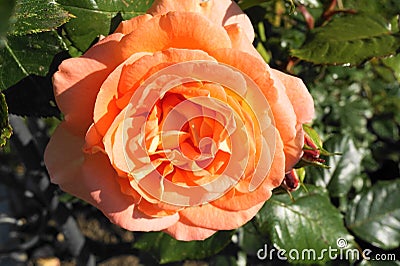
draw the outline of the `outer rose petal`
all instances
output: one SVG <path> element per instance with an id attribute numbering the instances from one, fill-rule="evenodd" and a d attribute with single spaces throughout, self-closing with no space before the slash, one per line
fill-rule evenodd
<path id="1" fill-rule="evenodd" d="M 187 224 L 184 223 L 180 221 L 177 222 L 177 223 L 170 227 L 164 230 L 164 231 L 173 237 L 178 240 L 186 241 L 199 240 L 203 240 L 209 237 L 218 231 L 204 228 L 200 228 L 200 227 Z"/>
<path id="2" fill-rule="evenodd" d="M 135 199 L 121 193 L 120 187 L 116 180 L 118 177 L 104 154 L 98 153 L 84 157 L 81 148 L 83 144 L 83 139 L 73 135 L 66 129 L 65 123 L 62 123 L 56 130 L 47 147 L 45 153 L 45 162 L 49 172 L 52 182 L 58 184 L 63 190 L 76 196 L 90 203 L 100 210 L 113 222 L 124 228 L 134 231 L 159 231 L 171 226 L 177 222 L 179 218 L 178 214 L 158 218 L 148 217 L 137 211 L 135 207 Z"/>
<path id="3" fill-rule="evenodd" d="M 96 153 L 98 154 L 88 156 L 82 168 L 84 181 L 87 185 L 91 196 L 96 202 L 94 206 L 99 209 L 113 222 L 126 229 L 134 231 L 159 231 L 176 223 L 179 218 L 178 214 L 156 218 L 147 216 L 136 209 L 134 200 L 132 196 L 127 196 L 121 193 L 120 187 L 116 180 L 118 177 L 111 166 L 107 157 L 101 153 Z"/>
<path id="4" fill-rule="evenodd" d="M 60 109 L 65 116 L 66 125 L 74 134 L 84 135 L 92 120 L 92 115 L 96 96 L 102 83 L 113 69 L 119 64 L 118 56 L 118 44 L 123 35 L 121 34 L 114 34 L 105 38 L 90 49 L 81 57 L 64 60 L 59 67 L 59 71 L 54 74 L 53 79 L 54 92 L 56 101 Z"/>
<path id="5" fill-rule="evenodd" d="M 240 50 L 248 53 L 264 61 L 264 60 L 261 55 L 260 55 L 252 44 L 241 25 L 239 24 L 231 24 L 227 26 L 225 26 L 225 30 L 226 30 L 231 40 L 232 44 L 232 48 Z"/>
<path id="6" fill-rule="evenodd" d="M 237 5 L 237 4 L 230 0 L 211 0 L 202 2 L 199 0 L 155 0 L 148 12 L 153 15 L 163 14 L 169 11 L 177 11 L 196 12 L 206 17 L 214 23 L 218 25 L 224 26 L 237 23 L 243 28 L 249 40 L 254 40 L 254 30 L 250 20 Z"/>
<path id="7" fill-rule="evenodd" d="M 198 14 L 185 12 L 170 12 L 166 14 L 157 16 L 145 22 L 137 29 L 123 38 L 120 43 L 123 61 L 134 53 L 141 52 L 155 52 L 164 50 L 170 48 L 174 48 L 199 49 L 208 52 L 214 49 L 223 48 L 231 48 L 231 42 L 229 37 L 223 27 L 217 27 L 203 16 Z"/>
<path id="8" fill-rule="evenodd" d="M 301 79 L 287 74 L 278 70 L 272 69 L 272 71 L 280 80 L 286 88 L 286 92 L 293 106 L 297 119 L 298 123 L 304 124 L 305 123 L 310 123 L 314 116 L 315 115 L 314 104 L 312 97 Z"/>
<path id="9" fill-rule="evenodd" d="M 254 217 L 261 208 L 265 202 L 260 203 L 255 205 L 250 208 L 245 210 L 233 211 L 229 211 L 218 208 L 210 204 L 206 204 L 201 206 L 189 207 L 179 212 L 181 222 L 189 224 L 203 228 L 218 230 L 228 230 L 235 229 L 241 226 L 247 222 Z"/>
<path id="10" fill-rule="evenodd" d="M 285 148 L 285 172 L 287 172 L 291 170 L 296 164 L 299 160 L 303 153 L 302 148 L 304 144 L 304 133 L 303 128 L 301 123 L 297 123 L 296 128 L 297 132 L 295 138 L 286 143 Z"/>
<path id="11" fill-rule="evenodd" d="M 308 91 L 302 80 L 298 78 L 284 73 L 275 69 L 271 69 L 274 74 L 284 85 L 286 89 L 286 94 L 287 94 L 296 114 L 297 121 L 296 130 L 296 137 L 290 141 L 286 143 L 285 151 L 286 155 L 286 171 L 289 171 L 298 161 L 302 154 L 302 149 L 304 142 L 304 133 L 302 128 L 302 124 L 311 122 L 314 117 L 314 105 L 312 97 Z"/>
<path id="12" fill-rule="evenodd" d="M 140 25 L 146 21 L 151 19 L 153 17 L 152 16 L 148 14 L 144 14 L 133 18 L 129 20 L 123 21 L 121 22 L 117 28 L 114 33 L 121 33 L 126 35 L 137 29 Z"/>
<path id="13" fill-rule="evenodd" d="M 67 131 L 65 122 L 62 122 L 56 129 L 51 138 L 47 147 L 46 148 L 44 156 L 44 161 L 50 175 L 51 182 L 59 184 L 62 189 L 68 191 L 72 194 L 78 196 L 89 203 L 94 204 L 95 202 L 90 196 L 85 186 L 79 185 L 81 181 L 80 177 L 81 173 L 81 168 L 84 162 L 84 155 L 81 151 L 81 147 L 83 146 L 84 142 L 83 138 L 74 135 Z"/>

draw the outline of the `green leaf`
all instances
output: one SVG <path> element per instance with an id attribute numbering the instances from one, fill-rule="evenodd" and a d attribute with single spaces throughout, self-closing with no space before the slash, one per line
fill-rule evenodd
<path id="1" fill-rule="evenodd" d="M 265 244 L 265 240 L 263 236 L 259 234 L 259 233 L 252 220 L 240 228 L 238 230 L 238 246 L 244 251 L 248 254 L 254 256 L 256 255 L 258 250 Z"/>
<path id="2" fill-rule="evenodd" d="M 346 9 L 352 9 L 365 12 L 372 14 L 378 14 L 387 18 L 390 19 L 400 13 L 400 6 L 398 0 L 381 0 L 377 1 L 365 0 L 345 0 L 347 1 L 343 1 L 344 7 Z"/>
<path id="3" fill-rule="evenodd" d="M 265 3 L 270 2 L 277 2 L 280 0 L 240 0 L 238 3 L 239 7 L 243 10 L 248 9 L 255 6 L 261 6 Z M 291 10 L 295 10 L 295 7 L 294 0 L 285 0 L 285 3 L 289 6 Z M 309 0 L 307 1 L 314 2 L 315 2 L 315 0 Z"/>
<path id="4" fill-rule="evenodd" d="M 0 90 L 6 89 L 32 74 L 40 76 L 45 76 L 48 72 L 54 56 L 65 49 L 62 40 L 58 37 L 57 33 L 52 31 L 53 32 L 45 32 L 37 34 L 33 34 L 24 36 L 9 36 L 5 48 L 0 51 Z"/>
<path id="5" fill-rule="evenodd" d="M 115 0 L 111 1 L 107 0 L 59 0 L 58 2 L 75 17 L 68 22 L 65 26 L 66 37 L 71 41 L 74 46 L 83 52 L 86 51 L 99 35 L 107 35 L 114 30 L 116 23 L 112 23 L 112 19 L 120 17 L 121 19 L 126 20 L 145 13 L 151 5 L 153 1 L 151 0 L 127 0 L 123 1 L 119 0 Z"/>
<path id="6" fill-rule="evenodd" d="M 14 0 L 0 0 L 0 49 L 3 47 L 4 43 L 3 38 L 5 38 L 6 34 L 7 33 L 9 29 L 10 19 L 13 13 L 15 2 Z"/>
<path id="7" fill-rule="evenodd" d="M 209 262 L 209 264 L 205 264 L 203 265 L 218 266 L 238 266 L 237 260 L 235 256 L 228 256 L 218 255 L 213 257 L 212 257 Z M 198 263 L 190 264 L 190 263 L 187 265 L 193 265 L 193 266 L 198 265 L 202 265 L 204 264 Z M 187 264 L 182 264 L 185 265 Z"/>
<path id="8" fill-rule="evenodd" d="M 179 241 L 164 233 L 160 232 L 151 232 L 142 234 L 138 237 L 133 245 L 133 247 L 150 253 L 162 264 L 190 259 L 202 259 L 216 254 L 221 251 L 224 247 L 230 243 L 234 231 L 220 231 L 203 241 Z"/>
<path id="9" fill-rule="evenodd" d="M 382 59 L 383 63 L 392 70 L 393 74 L 398 81 L 400 82 L 400 54 L 397 54 L 397 55 L 390 57 Z"/>
<path id="10" fill-rule="evenodd" d="M 400 264 L 400 262 L 397 260 L 396 262 L 395 260 L 391 261 L 377 260 L 372 259 L 368 260 L 364 260 L 358 265 L 361 266 L 399 266 Z M 389 255 L 386 255 L 386 259 L 388 256 Z M 394 254 L 395 256 L 397 255 L 395 254 Z"/>
<path id="11" fill-rule="evenodd" d="M 397 124 L 395 124 L 393 120 L 386 119 L 382 119 L 378 120 L 379 119 L 372 121 L 371 124 L 373 130 L 380 138 L 389 140 L 394 141 L 399 141 L 400 137 L 399 128 Z"/>
<path id="12" fill-rule="evenodd" d="M 6 96 L 9 113 L 21 115 L 46 116 L 58 116 L 59 112 L 54 103 L 54 98 L 51 80 L 51 76 L 56 69 L 60 61 L 65 58 L 64 44 L 56 32 L 46 32 L 21 36 L 9 36 L 4 49 L 0 50 L 0 88 Z"/>
<path id="13" fill-rule="evenodd" d="M 285 256 L 291 261 L 295 260 L 296 263 L 323 263 L 329 260 L 329 254 L 323 252 L 323 249 L 338 249 L 337 240 L 342 239 L 348 243 L 348 247 L 352 247 L 353 238 L 347 231 L 343 224 L 343 218 L 340 212 L 331 204 L 326 190 L 321 188 L 308 185 L 308 193 L 301 189 L 292 193 L 295 200 L 294 203 L 287 194 L 273 195 L 266 203 L 257 215 L 254 220 L 259 232 L 268 238 L 276 248 L 286 250 Z M 315 251 L 315 255 L 300 257 L 296 261 L 294 255 L 291 256 L 289 251 L 294 249 L 300 252 L 311 249 Z"/>
<path id="14" fill-rule="evenodd" d="M 270 0 L 240 0 L 238 3 L 239 7 L 243 10 L 259 5 L 265 2 L 272 1 Z"/>
<path id="15" fill-rule="evenodd" d="M 392 249 L 400 247 L 400 202 L 398 197 L 400 189 L 400 179 L 396 180 L 386 181 L 379 181 L 367 191 L 356 196 L 350 205 L 346 217 L 346 223 L 348 228 L 356 235 L 365 241 L 369 242 L 373 245 L 383 249 Z"/>
<path id="16" fill-rule="evenodd" d="M 339 197 L 347 194 L 350 190 L 353 184 L 354 179 L 360 172 L 360 164 L 364 154 L 364 152 L 356 148 L 352 139 L 348 137 L 335 136 L 325 142 L 325 146 L 330 150 L 339 152 L 342 154 L 329 157 L 326 160 L 326 165 L 330 167 L 328 169 L 312 168 L 307 168 L 307 178 L 315 184 L 327 188 L 331 197 Z"/>
<path id="17" fill-rule="evenodd" d="M 4 145 L 5 145 L 7 139 L 10 138 L 10 137 L 12 133 L 12 129 L 10 125 L 9 124 L 8 115 L 7 106 L 4 95 L 0 91 L 0 147 Z"/>
<path id="18" fill-rule="evenodd" d="M 357 65 L 371 58 L 387 56 L 396 52 L 400 47 L 400 33 L 391 31 L 388 23 L 380 17 L 369 14 L 363 14 L 350 15 L 336 16 L 325 26 L 316 28 L 310 32 L 310 34 L 301 48 L 292 50 L 292 56 L 317 64 L 334 64 Z"/>
<path id="19" fill-rule="evenodd" d="M 10 34 L 22 35 L 41 32 L 45 31 L 49 31 L 56 28 L 69 20 L 69 16 L 67 12 L 60 7 L 55 1 L 43 0 L 17 0 L 16 5 L 16 10 L 15 14 L 16 22 L 13 26 L 13 30 Z"/>

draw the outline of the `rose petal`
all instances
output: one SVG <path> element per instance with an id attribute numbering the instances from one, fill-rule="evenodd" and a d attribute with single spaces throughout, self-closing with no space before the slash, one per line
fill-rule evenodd
<path id="1" fill-rule="evenodd" d="M 83 149 L 84 153 L 94 153 L 100 151 L 104 151 L 104 146 L 102 142 L 103 136 L 99 133 L 93 123 L 91 125 L 88 130 L 85 137 L 85 143 Z"/>
<path id="2" fill-rule="evenodd" d="M 250 41 L 245 31 L 241 26 L 240 24 L 231 24 L 227 26 L 225 26 L 225 30 L 226 30 L 231 40 L 232 46 L 232 48 L 240 50 L 244 52 L 250 53 L 252 55 L 264 61 L 264 60 L 252 44 L 252 41 Z"/>
<path id="3" fill-rule="evenodd" d="M 243 12 L 236 3 L 230 0 L 211 0 L 207 1 L 191 0 L 155 0 L 148 12 L 153 15 L 164 14 L 170 11 L 175 11 L 196 12 L 206 17 L 214 23 L 218 25 L 224 26 L 232 24 L 240 24 L 244 30 L 249 40 L 254 40 L 254 31 L 250 19 Z"/>
<path id="4" fill-rule="evenodd" d="M 147 78 L 154 73 L 170 64 L 189 61 L 196 60 L 215 60 L 205 52 L 198 50 L 178 49 L 174 48 L 170 48 L 165 50 L 157 52 L 151 55 L 145 56 L 141 58 L 135 62 L 131 64 L 126 66 L 123 70 L 120 81 L 118 86 L 118 90 L 120 94 L 124 94 L 129 91 L 133 91 L 140 85 L 142 80 Z"/>
<path id="5" fill-rule="evenodd" d="M 184 223 L 180 221 L 178 221 L 178 222 L 164 230 L 163 231 L 167 233 L 173 237 L 178 240 L 185 241 L 199 240 L 203 240 L 209 237 L 218 231 L 216 230 L 208 229 L 195 226 Z"/>
<path id="6" fill-rule="evenodd" d="M 123 38 L 120 43 L 120 47 L 122 52 L 123 58 L 127 58 L 131 55 L 138 52 L 153 52 L 165 50 L 169 48 L 173 48 L 198 49 L 207 52 L 213 49 L 223 48 L 227 48 L 231 47 L 231 43 L 229 37 L 223 27 L 217 27 L 203 16 L 194 13 L 174 12 L 166 13 L 168 14 L 156 16 L 145 22 L 137 29 Z"/>
<path id="7" fill-rule="evenodd" d="M 155 204 L 151 203 L 144 199 L 142 199 L 138 205 L 138 209 L 143 213 L 152 217 L 160 217 L 169 216 L 174 214 L 181 209 L 183 208 L 181 207 L 175 206 L 164 203 L 165 204 Z"/>
<path id="8" fill-rule="evenodd" d="M 116 180 L 118 177 L 104 154 L 100 153 L 84 156 L 81 150 L 83 143 L 82 139 L 74 135 L 67 131 L 65 123 L 62 123 L 55 131 L 46 149 L 45 156 L 45 162 L 49 172 L 52 182 L 58 184 L 63 190 L 76 196 L 90 203 L 100 210 L 113 222 L 126 229 L 136 231 L 158 231 L 166 228 L 177 222 L 179 218 L 178 214 L 157 218 L 149 217 L 136 210 L 134 202 L 137 195 L 127 196 L 121 192 L 120 186 Z"/>
<path id="9" fill-rule="evenodd" d="M 232 211 L 224 210 L 216 207 L 210 204 L 207 204 L 200 206 L 189 207 L 179 212 L 181 222 L 195 226 L 216 230 L 228 230 L 235 229 L 241 226 L 247 222 L 256 215 L 261 208 L 263 206 L 264 202 L 257 204 L 246 210 Z"/>
<path id="10" fill-rule="evenodd" d="M 297 121 L 302 124 L 311 122 L 315 115 L 314 104 L 312 97 L 302 80 L 294 76 L 289 75 L 283 72 L 279 71 L 275 69 L 271 69 L 275 76 L 277 76 L 286 88 L 286 92 L 292 104 L 297 117 Z"/>
<path id="11" fill-rule="evenodd" d="M 102 154 L 98 153 L 87 158 L 83 167 L 83 181 L 87 186 L 91 196 L 95 201 L 95 207 L 99 209 L 114 223 L 126 229 L 134 231 L 158 231 L 170 226 L 177 222 L 178 218 L 178 214 L 156 218 L 145 215 L 136 208 L 134 198 L 122 194 L 119 184 L 114 180 L 118 177 L 110 165 L 107 157 Z"/>
<path id="12" fill-rule="evenodd" d="M 145 15 L 140 15 L 133 18 L 129 20 L 122 21 L 117 28 L 114 33 L 120 33 L 125 34 L 125 35 L 130 33 L 135 30 L 139 27 L 146 21 L 150 20 L 152 17 L 152 16 L 148 14 L 143 14 Z"/>
<path id="13" fill-rule="evenodd" d="M 262 203 L 269 199 L 272 193 L 272 189 L 280 185 L 284 177 L 285 171 L 285 156 L 283 152 L 283 144 L 280 139 L 279 134 L 272 134 L 272 137 L 276 137 L 275 144 L 275 149 L 271 152 L 273 152 L 273 159 L 271 167 L 267 177 L 264 180 L 254 191 L 250 192 L 249 189 L 250 183 L 254 180 L 246 180 L 242 181 L 238 184 L 244 187 L 247 193 L 243 193 L 239 191 L 235 188 L 230 191 L 219 199 L 215 201 L 211 202 L 211 204 L 219 208 L 228 210 L 233 211 L 237 211 L 250 208 L 256 204 Z M 267 163 L 262 161 L 263 157 L 261 159 L 260 164 Z"/>
<path id="14" fill-rule="evenodd" d="M 289 158 L 293 157 L 286 148 L 289 144 L 292 145 L 297 136 L 297 117 L 291 102 L 287 94 L 284 86 L 277 76 L 271 70 L 267 64 L 260 59 L 238 50 L 230 49 L 220 49 L 212 52 L 211 55 L 220 62 L 228 64 L 237 68 L 247 75 L 259 86 L 271 107 L 276 128 L 277 128 L 284 144 L 285 155 Z M 286 162 L 286 166 L 289 167 L 293 166 L 293 160 L 291 160 Z M 301 150 L 302 146 L 297 148 Z"/>
<path id="15" fill-rule="evenodd" d="M 126 148 L 124 145 L 124 140 L 122 131 L 126 128 L 123 123 L 125 114 L 122 111 L 114 120 L 110 127 L 104 136 L 103 141 L 105 150 L 107 154 L 112 165 L 117 169 L 125 173 L 129 173 L 128 167 L 126 161 L 126 155 L 124 151 Z M 118 131 L 120 134 L 117 135 Z"/>
<path id="16" fill-rule="evenodd" d="M 285 147 L 286 163 L 285 172 L 290 171 L 293 167 L 299 160 L 303 153 L 302 149 L 304 142 L 304 133 L 302 127 L 302 123 L 309 123 L 314 117 L 314 105 L 312 97 L 308 91 L 302 80 L 298 78 L 284 73 L 275 69 L 271 69 L 273 74 L 274 75 L 270 75 L 275 79 L 279 79 L 285 87 L 285 91 L 292 105 L 296 115 L 297 124 L 296 125 L 296 132 L 295 136 L 291 139 L 285 142 Z"/>
<path id="17" fill-rule="evenodd" d="M 84 155 L 81 150 L 84 143 L 83 138 L 72 134 L 66 130 L 67 125 L 63 121 L 55 130 L 46 148 L 44 155 L 44 161 L 50 176 L 51 182 L 62 185 L 62 188 L 68 190 L 72 195 L 77 195 L 84 200 L 94 205 L 94 201 L 86 190 L 86 186 L 78 185 L 81 181 L 79 177 L 81 173 L 81 167 L 85 160 Z"/>
<path id="18" fill-rule="evenodd" d="M 303 129 L 302 124 L 298 123 L 296 126 L 296 136 L 290 141 L 286 143 L 285 148 L 285 155 L 286 159 L 285 168 L 285 172 L 289 171 L 294 167 L 301 157 L 303 153 L 302 149 L 304 144 L 304 133 Z"/>
<path id="19" fill-rule="evenodd" d="M 131 59 L 135 62 L 129 65 L 130 59 L 126 60 L 127 65 L 121 64 L 110 76 L 104 83 L 99 93 L 98 99 L 95 106 L 95 110 L 94 119 L 96 124 L 96 128 L 100 128 L 103 130 L 99 134 L 104 135 L 104 142 L 107 153 L 112 163 L 119 169 L 129 173 L 125 160 L 126 155 L 124 152 L 125 147 L 123 141 L 123 135 L 124 130 L 122 122 L 125 115 L 115 106 L 113 100 L 117 97 L 116 86 L 118 74 L 123 70 L 123 76 L 119 82 L 120 86 L 126 86 L 120 84 L 129 81 L 132 83 L 139 82 L 142 76 L 154 67 L 166 62 L 181 62 L 195 60 L 212 60 L 213 58 L 201 51 L 194 51 L 183 49 L 176 49 L 172 48 L 167 50 L 149 55 L 145 55 L 137 60 Z M 117 128 L 120 133 L 116 135 Z M 110 106 L 107 108 L 104 106 Z"/>
<path id="20" fill-rule="evenodd" d="M 94 124 L 98 133 L 102 136 L 104 136 L 114 119 L 118 114 L 122 109 L 117 105 L 117 99 L 119 98 L 118 91 L 118 85 L 120 82 L 121 73 L 126 66 L 131 64 L 138 60 L 144 56 L 149 55 L 149 53 L 137 53 L 129 57 L 126 61 L 125 61 L 113 70 L 105 80 L 101 86 L 97 96 L 94 108 L 93 115 Z"/>
<path id="21" fill-rule="evenodd" d="M 118 48 L 118 44 L 123 35 L 121 34 L 114 34 L 105 38 L 90 49 L 81 57 L 64 60 L 59 67 L 59 71 L 54 74 L 53 79 L 54 92 L 57 104 L 62 112 L 65 116 L 66 125 L 72 132 L 83 136 L 92 122 L 94 104 L 97 94 L 102 83 L 119 63 L 118 56 L 119 52 Z"/>

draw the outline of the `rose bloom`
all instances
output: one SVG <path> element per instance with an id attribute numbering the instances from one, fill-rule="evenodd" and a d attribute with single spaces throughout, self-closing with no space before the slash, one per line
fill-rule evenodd
<path id="1" fill-rule="evenodd" d="M 203 240 L 218 231 L 238 228 L 250 220 L 270 197 L 272 190 L 281 184 L 284 177 L 301 157 L 304 137 L 302 124 L 310 122 L 314 114 L 313 101 L 302 80 L 270 68 L 252 46 L 254 35 L 251 23 L 236 4 L 228 0 L 203 1 L 187 0 L 156 0 L 147 13 L 120 24 L 115 33 L 102 39 L 79 58 L 65 60 L 54 75 L 53 82 L 56 101 L 65 118 L 54 132 L 45 152 L 45 162 L 52 182 L 59 185 L 61 189 L 86 201 L 102 211 L 114 223 L 131 231 L 164 231 L 179 240 Z M 210 79 L 205 81 L 194 79 L 165 88 L 176 77 L 171 73 L 154 76 L 175 66 L 178 72 L 190 72 L 183 64 L 193 62 L 193 71 Z M 244 84 L 245 93 L 234 93 L 231 88 L 243 81 L 234 71 L 227 71 L 222 65 L 231 67 L 244 75 L 259 88 L 261 97 L 251 96 L 252 91 Z M 227 186 L 220 177 L 229 170 L 239 175 Z M 206 189 L 207 184 L 215 184 L 210 189 L 221 193 L 215 196 Z M 258 119 L 259 113 L 271 119 L 270 123 Z M 216 81 L 222 74 L 229 86 Z M 245 131 L 230 135 L 239 126 Z"/>

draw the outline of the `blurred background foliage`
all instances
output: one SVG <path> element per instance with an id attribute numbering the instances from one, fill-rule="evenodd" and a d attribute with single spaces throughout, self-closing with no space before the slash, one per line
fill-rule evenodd
<path id="1" fill-rule="evenodd" d="M 312 125 L 324 141 L 324 149 L 342 154 L 324 158 L 329 168 L 305 167 L 298 170 L 299 175 L 305 174 L 304 185 L 290 196 L 284 190 L 278 189 L 253 220 L 238 230 L 218 233 L 205 241 L 179 242 L 162 233 L 131 233 L 116 227 L 90 206 L 62 192 L 49 183 L 42 159 L 45 146 L 52 131 L 62 117 L 54 101 L 51 83 L 51 77 L 63 59 L 81 55 L 102 35 L 111 34 L 120 21 L 144 13 L 153 2 L 144 0 L 57 0 L 0 0 L 0 243 L 0 265 L 57 265 L 60 261 L 65 265 L 151 265 L 159 263 L 174 265 L 275 265 L 308 264 L 355 265 L 399 265 L 400 225 L 400 101 L 400 38 L 399 27 L 400 1 L 393 0 L 239 0 L 239 4 L 252 20 L 256 34 L 254 45 L 270 66 L 302 78 L 313 96 L 317 115 Z M 323 249 L 338 248 L 338 238 L 347 242 L 345 249 L 372 250 L 370 255 L 383 254 L 389 259 L 385 262 L 360 258 L 346 260 L 338 258 L 332 262 L 326 252 L 318 259 L 306 258 L 294 260 L 286 253 L 287 260 L 279 260 L 276 255 L 260 259 L 256 253 L 267 244 L 270 249 L 299 250 L 314 249 L 318 257 Z"/>

